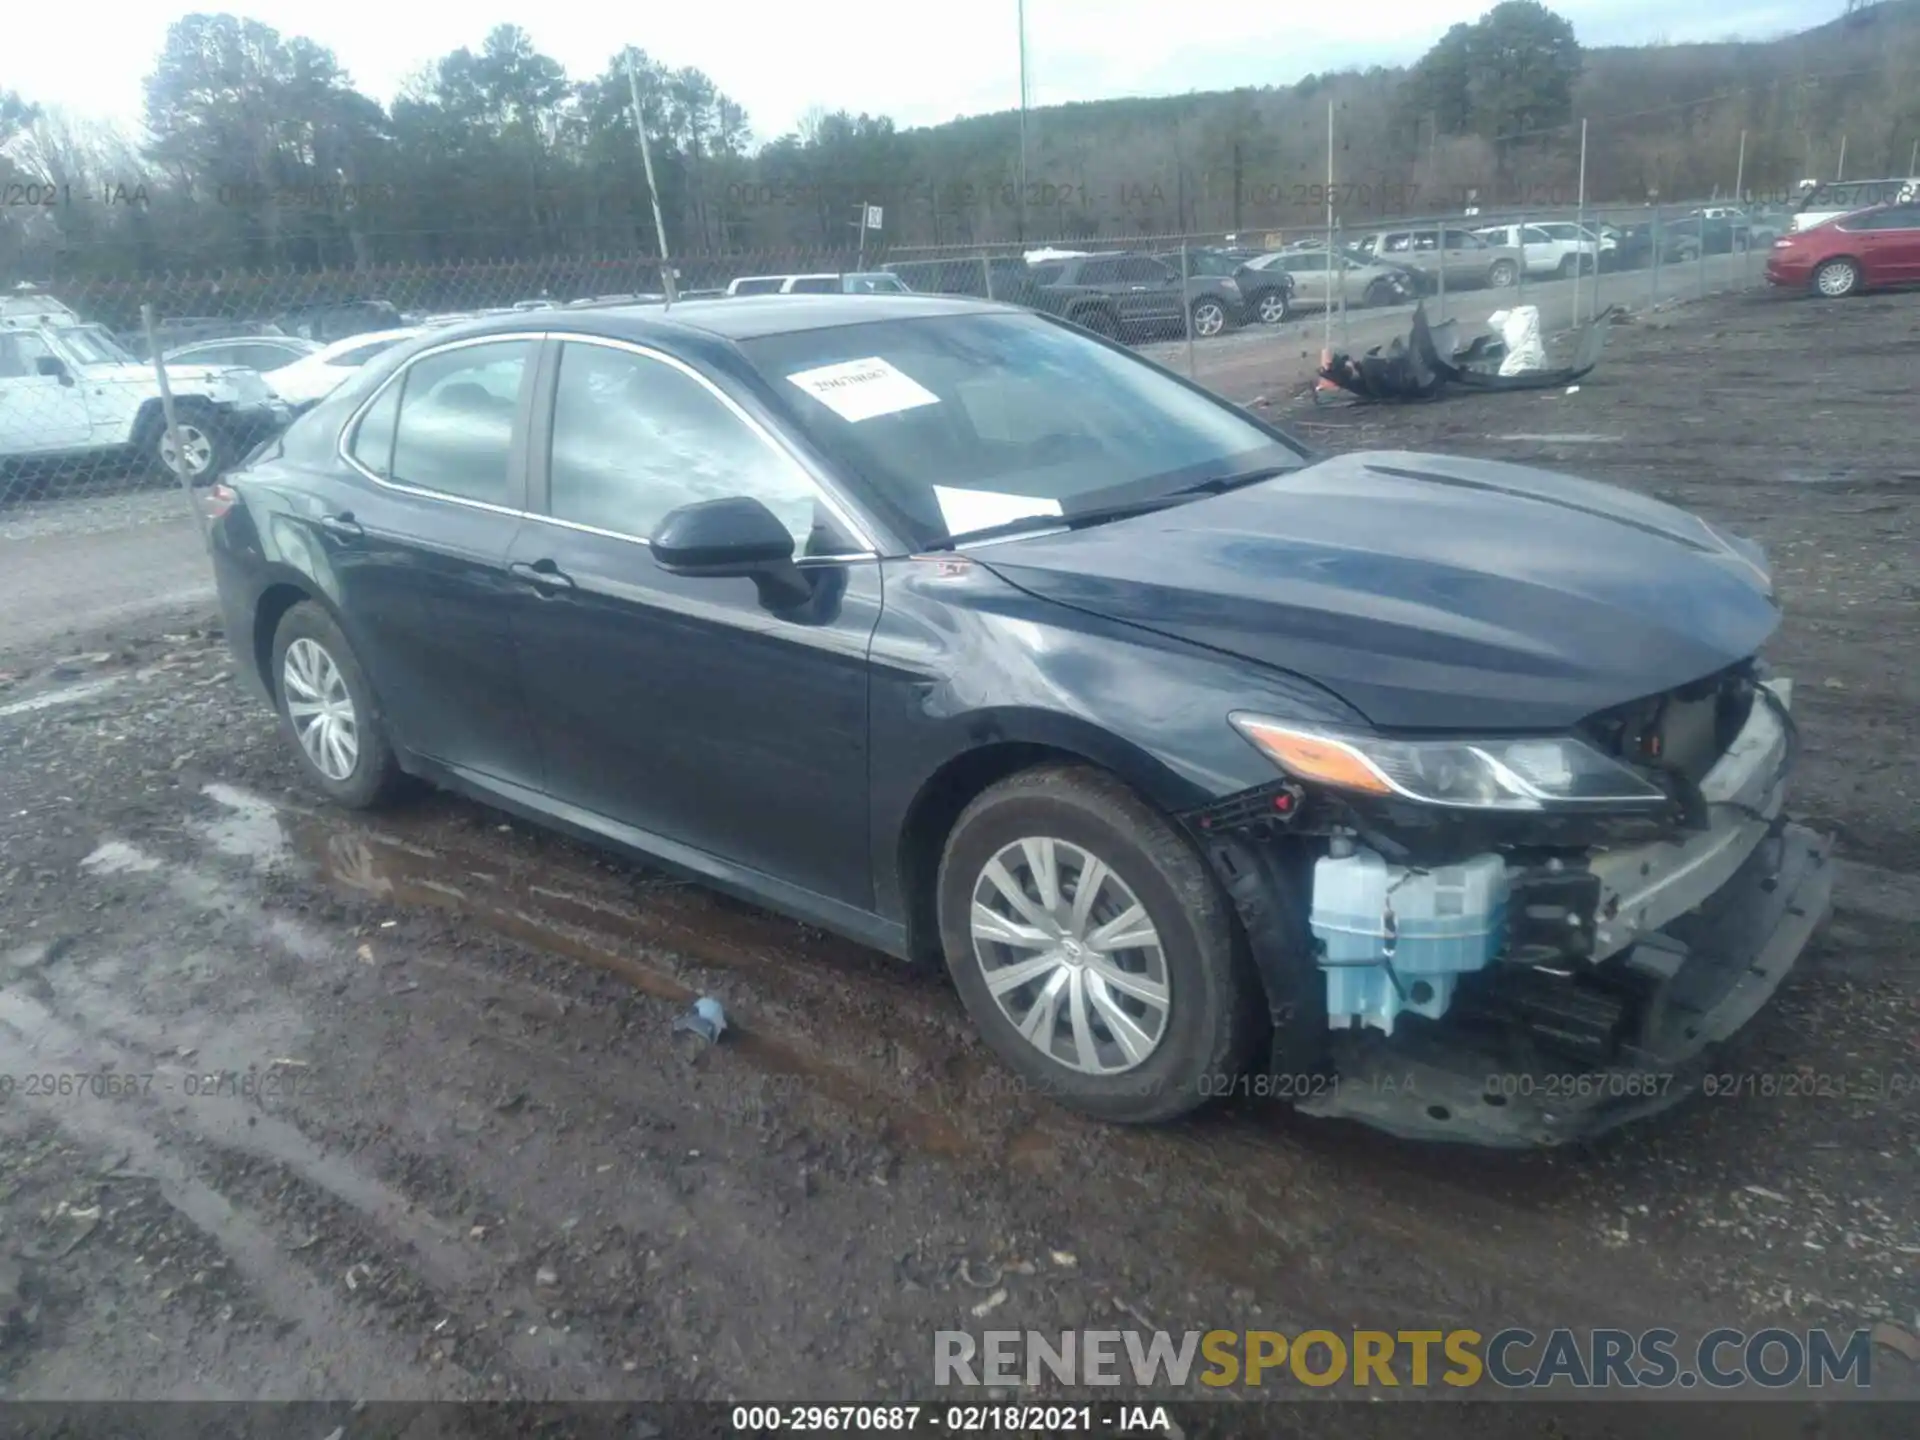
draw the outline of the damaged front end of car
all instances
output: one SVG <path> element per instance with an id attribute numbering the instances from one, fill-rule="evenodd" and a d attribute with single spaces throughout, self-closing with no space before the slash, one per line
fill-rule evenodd
<path id="1" fill-rule="evenodd" d="M 1493 738 L 1388 737 L 1303 729 L 1257 715 L 1234 715 L 1236 729 L 1275 763 L 1276 779 L 1186 817 L 1237 907 L 1268 997 L 1274 1032 L 1272 1071 L 1303 1112 L 1353 1119 L 1405 1137 L 1523 1148 L 1578 1140 L 1675 1103 L 1696 1088 L 1712 1048 L 1742 1026 L 1778 988 L 1830 906 L 1831 872 L 1827 842 L 1785 816 L 1785 790 L 1798 745 L 1789 684 L 1750 660 L 1688 685 L 1604 712 L 1564 735 Z"/>

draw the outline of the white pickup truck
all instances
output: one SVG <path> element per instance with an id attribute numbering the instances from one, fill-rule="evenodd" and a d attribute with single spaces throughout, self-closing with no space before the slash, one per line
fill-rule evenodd
<path id="1" fill-rule="evenodd" d="M 153 368 L 129 355 L 105 327 L 56 314 L 0 317 L 0 466 L 72 459 L 130 459 L 185 474 L 193 483 L 208 483 L 291 418 L 291 410 L 255 371 L 228 366 L 168 366 L 180 439 L 178 454 L 163 417 L 159 386 Z"/>

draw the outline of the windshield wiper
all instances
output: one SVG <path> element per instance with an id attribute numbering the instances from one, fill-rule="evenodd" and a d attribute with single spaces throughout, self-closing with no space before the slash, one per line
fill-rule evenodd
<path id="1" fill-rule="evenodd" d="M 920 548 L 925 552 L 952 549 L 961 544 L 1050 529 L 1074 529 L 1153 512 L 1182 503 L 1197 496 L 1219 494 L 1292 472 L 1297 466 L 1272 466 L 1216 477 L 1141 499 L 1056 514 L 1034 514 L 941 538 Z"/>
<path id="2" fill-rule="evenodd" d="M 1169 492 L 1145 499 L 1054 514 L 1034 514 L 941 538 L 921 547 L 922 551 L 953 549 L 959 545 L 1026 533 L 1037 530 L 1074 529 L 1151 512 L 1177 504 L 1190 497 L 1186 492 Z"/>
<path id="3" fill-rule="evenodd" d="M 1263 467 L 1208 479 L 1168 492 L 1173 496 L 1189 496 L 1203 494 L 1219 494 L 1293 472 L 1300 467 L 1288 465 Z"/>

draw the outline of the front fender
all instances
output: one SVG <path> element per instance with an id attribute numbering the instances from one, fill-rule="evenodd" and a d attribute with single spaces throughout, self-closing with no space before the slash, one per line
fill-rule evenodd
<path id="1" fill-rule="evenodd" d="M 1364 723 L 1352 709 L 1310 681 L 1029 595 L 963 555 L 886 561 L 885 604 L 873 636 L 870 699 L 870 832 L 877 907 L 889 919 L 904 921 L 911 897 L 906 841 L 931 798 L 940 797 L 939 814 L 958 811 L 943 787 L 974 786 L 1005 771 L 988 757 L 1067 756 L 1098 765 L 1121 777 L 1159 810 L 1176 815 L 1276 778 L 1273 766 L 1228 724 L 1227 714 L 1242 707 L 1296 720 L 1348 726 Z"/>

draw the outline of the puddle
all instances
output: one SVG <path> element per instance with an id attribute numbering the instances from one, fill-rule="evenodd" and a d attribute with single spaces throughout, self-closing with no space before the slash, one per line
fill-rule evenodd
<path id="1" fill-rule="evenodd" d="M 43 693 L 0 706 L 0 719 L 43 710 L 80 701 L 102 693 L 119 685 L 122 677 L 114 676 Z"/>
<path id="2" fill-rule="evenodd" d="M 123 841 L 107 840 L 80 861 L 83 868 L 97 874 L 151 873 L 163 868 L 160 860 Z"/>
<path id="3" fill-rule="evenodd" d="M 434 852 L 305 821 L 292 826 L 292 842 L 334 885 L 397 902 L 454 911 L 530 948 L 563 955 L 612 973 L 645 995 L 688 1006 L 699 993 L 669 970 L 613 947 L 607 940 L 630 939 L 647 946 L 661 943 L 648 921 L 596 901 L 543 887 L 524 887 L 523 893 L 591 917 L 584 925 L 500 900 L 503 876 L 463 868 Z M 753 1028 L 751 1020 L 732 1024 L 722 1048 L 770 1077 L 800 1082 L 845 1109 L 882 1113 L 900 1139 L 934 1155 L 953 1156 L 973 1153 L 978 1145 L 949 1120 L 900 1099 L 898 1089 L 837 1064 L 808 1045 Z M 703 963 L 727 963 L 692 953 L 688 957 Z"/>
<path id="4" fill-rule="evenodd" d="M 218 820 L 197 826 L 222 853 L 250 861 L 259 869 L 270 869 L 287 859 L 289 848 L 277 807 L 263 798 L 224 783 L 211 783 L 203 786 L 203 793 L 230 812 Z"/>

